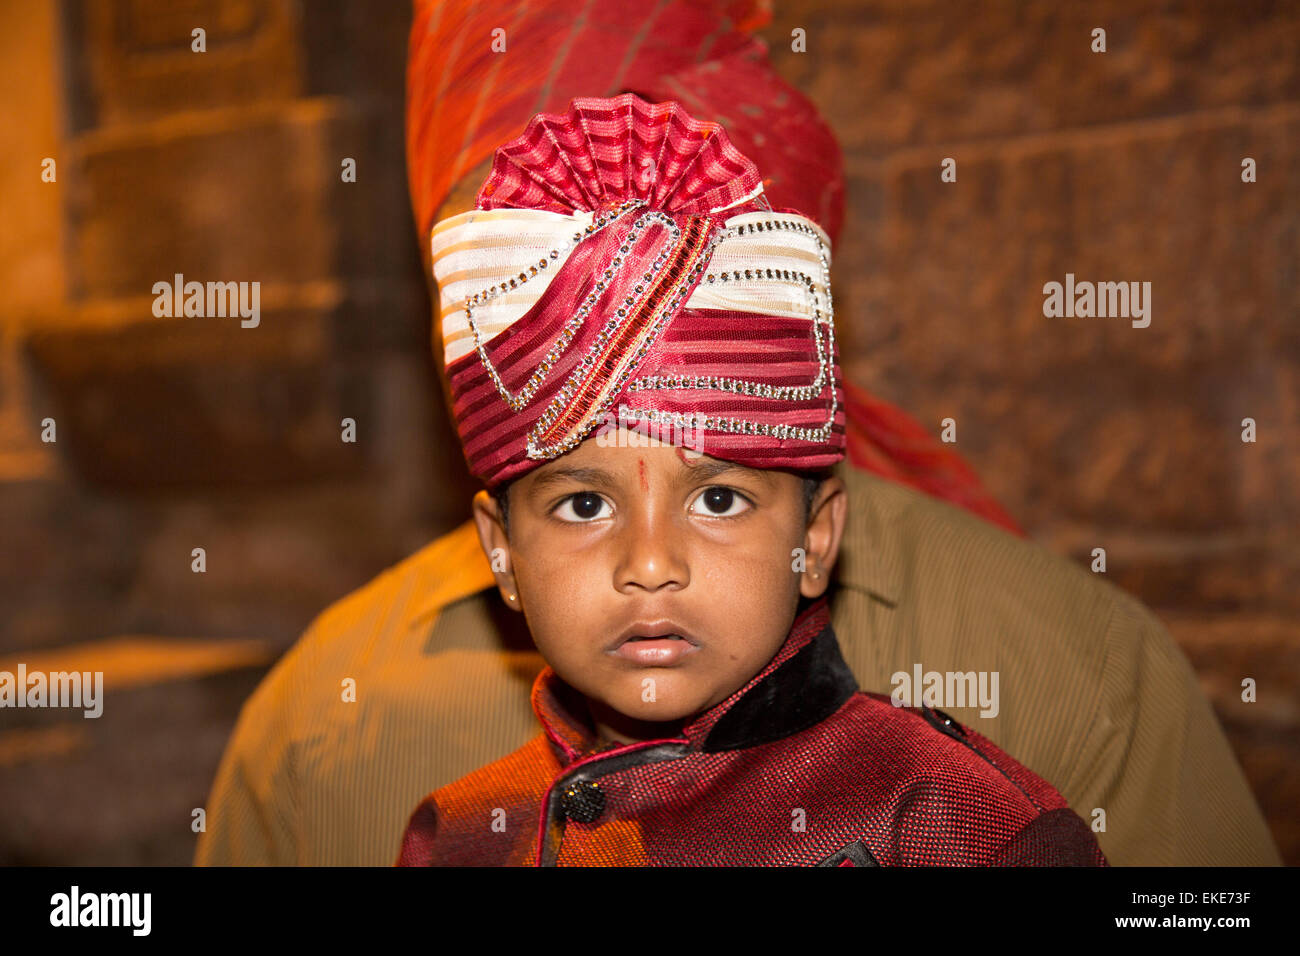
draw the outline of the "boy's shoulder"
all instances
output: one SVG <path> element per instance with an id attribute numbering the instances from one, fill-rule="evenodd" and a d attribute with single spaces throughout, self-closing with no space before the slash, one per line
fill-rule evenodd
<path id="1" fill-rule="evenodd" d="M 977 731 L 936 708 L 899 706 L 888 695 L 859 691 L 834 715 L 823 722 L 822 732 L 837 739 L 837 761 L 847 779 L 839 784 L 866 799 L 889 807 L 894 821 L 889 845 L 880 849 L 894 863 L 952 862 L 951 852 L 971 853 L 968 863 L 1004 865 L 1054 863 L 1106 865 L 1092 832 L 1056 788 Z"/>
<path id="2" fill-rule="evenodd" d="M 943 711 L 929 706 L 899 706 L 889 695 L 859 690 L 831 720 L 839 724 L 836 731 L 852 740 L 851 749 L 862 758 L 858 763 L 889 785 L 906 787 L 924 783 L 939 783 L 947 787 L 978 788 L 997 792 L 1003 800 L 1026 812 L 1035 813 L 1067 808 L 1068 803 L 1049 781 L 1044 780 L 982 734 L 957 721 Z"/>
<path id="3" fill-rule="evenodd" d="M 529 849 L 536 829 L 538 809 L 550 785 L 563 769 L 544 734 L 539 734 L 514 751 L 426 795 L 410 817 L 397 865 L 518 865 L 528 863 L 523 857 Z"/>

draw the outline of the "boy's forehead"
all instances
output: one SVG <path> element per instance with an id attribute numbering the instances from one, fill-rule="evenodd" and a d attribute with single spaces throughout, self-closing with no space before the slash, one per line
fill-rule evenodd
<path id="1" fill-rule="evenodd" d="M 777 473 L 771 470 L 753 468 L 710 456 L 689 447 L 662 442 L 641 444 L 633 444 L 636 434 L 618 429 L 618 440 L 601 442 L 594 436 L 587 438 L 572 450 L 536 468 L 529 474 L 539 480 L 552 476 L 565 477 L 579 471 L 589 475 L 594 472 L 606 472 L 612 477 L 621 474 L 637 474 L 643 468 L 668 471 L 678 477 L 687 478 L 716 475 L 725 472 L 743 473 L 767 482 L 774 481 Z"/>

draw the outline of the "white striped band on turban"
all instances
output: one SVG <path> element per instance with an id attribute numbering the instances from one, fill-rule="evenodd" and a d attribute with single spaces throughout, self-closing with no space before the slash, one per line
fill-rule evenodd
<path id="1" fill-rule="evenodd" d="M 824 231 L 802 215 L 767 210 L 723 216 L 669 214 L 633 201 L 612 209 L 568 215 L 539 209 L 476 209 L 441 221 L 433 228 L 431 244 L 446 372 L 452 389 L 453 412 L 471 470 L 492 488 L 575 446 L 606 414 L 630 421 L 639 429 L 674 424 L 699 428 L 704 453 L 756 467 L 821 468 L 843 457 L 844 418 L 829 280 L 830 242 Z"/>

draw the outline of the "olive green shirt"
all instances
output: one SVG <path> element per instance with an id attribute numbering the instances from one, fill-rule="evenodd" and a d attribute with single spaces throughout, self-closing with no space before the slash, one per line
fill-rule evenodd
<path id="1" fill-rule="evenodd" d="M 832 619 L 845 658 L 864 690 L 891 693 L 896 672 L 997 672 L 999 705 L 996 716 L 981 716 L 980 704 L 938 706 L 990 739 L 1056 787 L 1093 830 L 1111 865 L 1280 865 L 1280 858 L 1243 774 L 1189 664 L 1159 620 L 1138 601 L 1097 575 L 946 502 L 841 463 L 851 501 L 832 596 Z M 246 701 L 217 773 L 196 855 L 196 864 L 391 865 L 410 814 L 424 796 L 522 745 L 539 732 L 528 698 L 532 681 L 544 663 L 528 641 L 521 614 L 504 609 L 472 523 L 465 523 L 322 612 Z"/>

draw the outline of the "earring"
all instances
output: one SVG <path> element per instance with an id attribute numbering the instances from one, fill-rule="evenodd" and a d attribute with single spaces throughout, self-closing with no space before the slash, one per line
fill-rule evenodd
<path id="1" fill-rule="evenodd" d="M 515 593 L 511 593 L 508 597 L 508 601 L 513 602 L 516 600 L 517 596 Z"/>
<path id="2" fill-rule="evenodd" d="M 819 572 L 815 570 L 811 572 L 811 576 L 814 578 L 818 578 L 820 576 Z"/>

